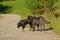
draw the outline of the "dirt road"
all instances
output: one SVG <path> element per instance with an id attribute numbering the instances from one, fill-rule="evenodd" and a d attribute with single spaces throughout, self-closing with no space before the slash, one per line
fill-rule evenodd
<path id="1" fill-rule="evenodd" d="M 39 32 L 35 31 L 36 32 L 29 31 L 29 29 L 25 28 L 25 30 L 26 31 L 22 32 L 20 27 L 18 30 L 16 25 L 19 20 L 21 20 L 21 17 L 16 15 L 8 14 L 4 15 L 0 15 L 1 16 L 3 17 L 1 18 L 0 19 L 0 40 L 60 40 L 60 39 L 52 30 L 43 32 L 37 31 Z"/>

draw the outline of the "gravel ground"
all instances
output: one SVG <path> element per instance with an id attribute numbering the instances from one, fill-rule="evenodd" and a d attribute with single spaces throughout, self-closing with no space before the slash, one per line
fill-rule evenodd
<path id="1" fill-rule="evenodd" d="M 21 20 L 21 17 L 16 15 L 11 14 L 7 14 L 3 15 L 4 14 L 0 15 L 1 16 L 3 16 L 1 20 L 0 18 L 0 40 L 60 40 L 60 37 L 53 32 L 53 30 L 51 30 L 43 32 L 38 31 L 32 32 L 34 31 L 29 31 L 29 27 L 28 29 L 26 28 L 25 27 L 25 31 L 21 31 L 21 28 L 19 28 L 18 30 L 16 25 L 19 20 Z"/>

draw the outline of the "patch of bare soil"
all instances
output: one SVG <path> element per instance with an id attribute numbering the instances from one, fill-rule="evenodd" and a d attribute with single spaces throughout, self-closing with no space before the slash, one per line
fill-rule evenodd
<path id="1" fill-rule="evenodd" d="M 0 16 L 4 16 L 3 17 L 0 21 L 0 40 L 60 40 L 60 39 L 52 30 L 43 32 L 38 31 L 32 32 L 34 31 L 29 31 L 29 29 L 25 28 L 25 31 L 23 32 L 22 33 L 21 28 L 17 29 L 17 23 L 20 19 L 21 21 L 21 17 L 17 15 L 8 14 L 2 15 L 4 14 L 0 15 Z"/>

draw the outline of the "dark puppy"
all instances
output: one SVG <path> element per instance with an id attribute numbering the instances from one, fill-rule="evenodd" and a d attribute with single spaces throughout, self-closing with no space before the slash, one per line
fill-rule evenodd
<path id="1" fill-rule="evenodd" d="M 28 21 L 29 20 L 25 19 L 20 21 L 17 23 L 17 28 L 22 27 L 22 30 L 24 30 L 24 29 L 28 23 Z"/>

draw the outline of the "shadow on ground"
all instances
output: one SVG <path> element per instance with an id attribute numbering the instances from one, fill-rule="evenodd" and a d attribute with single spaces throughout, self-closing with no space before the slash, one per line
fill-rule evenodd
<path id="1" fill-rule="evenodd" d="M 50 28 L 46 28 L 45 31 L 53 30 L 53 28 L 51 26 Z"/>
<path id="2" fill-rule="evenodd" d="M 51 27 L 49 28 L 45 28 L 44 32 L 45 31 L 49 31 L 54 29 Z M 40 30 L 34 30 L 37 31 L 42 31 Z"/>

